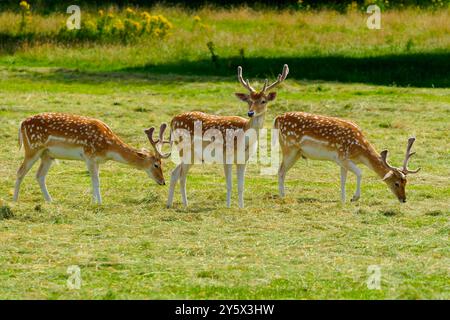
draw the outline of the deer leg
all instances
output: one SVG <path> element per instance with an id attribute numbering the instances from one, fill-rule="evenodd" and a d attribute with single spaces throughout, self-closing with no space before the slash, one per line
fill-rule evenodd
<path id="1" fill-rule="evenodd" d="M 356 189 L 355 193 L 352 198 L 351 201 L 356 201 L 360 199 L 361 191 L 361 187 L 362 173 L 360 169 L 356 166 L 354 162 L 350 161 L 348 161 L 348 169 L 353 173 L 356 175 L 356 180 L 357 186 L 356 184 Z"/>
<path id="2" fill-rule="evenodd" d="M 224 164 L 224 169 L 226 181 L 227 192 L 227 196 L 226 200 L 227 206 L 229 209 L 231 206 L 231 202 L 232 184 L 232 164 Z"/>
<path id="3" fill-rule="evenodd" d="M 301 154 L 300 150 L 296 149 L 290 149 L 289 151 L 285 152 L 283 152 L 282 157 L 283 157 L 278 171 L 278 175 L 279 193 L 280 197 L 284 197 L 285 195 L 285 185 L 284 187 L 286 173 L 295 163 L 299 158 Z"/>
<path id="4" fill-rule="evenodd" d="M 243 197 L 244 191 L 244 186 L 245 172 L 246 164 L 237 164 L 237 169 L 238 189 L 239 208 L 244 208 L 244 195 Z"/>
<path id="5" fill-rule="evenodd" d="M 36 153 L 32 155 L 26 155 L 24 160 L 17 172 L 17 176 L 15 185 L 15 189 L 13 199 L 13 201 L 17 202 L 18 200 L 20 189 L 21 184 L 26 175 L 33 166 L 38 159 L 40 154 Z"/>
<path id="6" fill-rule="evenodd" d="M 181 166 L 180 175 L 180 190 L 182 198 L 183 204 L 186 208 L 188 206 L 188 202 L 186 192 L 186 188 L 187 174 L 189 170 L 190 166 L 189 164 L 184 164 Z"/>
<path id="7" fill-rule="evenodd" d="M 89 172 L 91 176 L 91 180 L 93 193 L 93 201 L 100 205 L 101 203 L 102 205 L 102 200 L 100 192 L 99 170 L 99 168 L 98 163 L 94 160 L 88 159 L 90 160 L 86 160 L 87 167 Z"/>
<path id="8" fill-rule="evenodd" d="M 345 203 L 346 197 L 346 182 L 348 170 L 343 166 L 341 166 L 340 175 L 341 194 L 341 199 L 342 203 Z"/>
<path id="9" fill-rule="evenodd" d="M 181 168 L 183 164 L 181 163 L 172 171 L 171 175 L 171 179 L 170 182 L 168 198 L 166 207 L 169 208 L 172 206 L 173 202 L 174 193 L 176 184 L 179 178 L 180 178 Z"/>
<path id="10" fill-rule="evenodd" d="M 50 202 L 53 200 L 48 192 L 46 184 L 46 177 L 49 170 L 54 160 L 45 153 L 41 156 L 41 163 L 36 175 L 36 178 L 38 182 L 44 197 L 45 201 Z"/>

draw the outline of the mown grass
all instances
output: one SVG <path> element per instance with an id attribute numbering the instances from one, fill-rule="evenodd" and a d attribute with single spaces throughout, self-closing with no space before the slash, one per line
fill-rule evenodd
<path id="1" fill-rule="evenodd" d="M 284 299 L 321 298 L 378 299 L 395 298 L 448 299 L 449 149 L 450 94 L 445 60 L 449 47 L 448 11 L 417 13 L 413 10 L 385 13 L 382 31 L 367 31 L 361 14 L 342 15 L 330 12 L 302 13 L 255 11 L 245 9 L 189 12 L 166 8 L 157 8 L 175 24 L 173 34 L 164 41 L 142 41 L 129 45 L 85 43 L 70 46 L 53 43 L 22 45 L 0 55 L 0 177 L 0 298 L 70 299 L 171 298 L 265 298 Z M 89 177 L 83 163 L 62 161 L 50 170 L 48 186 L 55 202 L 46 205 L 31 172 L 23 184 L 20 203 L 14 204 L 11 200 L 16 171 L 23 156 L 17 147 L 17 126 L 26 116 L 45 111 L 69 112 L 101 118 L 127 141 L 138 147 L 148 147 L 142 128 L 162 123 L 181 111 L 198 110 L 219 114 L 246 116 L 246 106 L 236 100 L 232 92 L 243 91 L 235 79 L 235 63 L 246 63 L 244 71 L 257 83 L 279 71 L 285 60 L 292 68 L 288 80 L 278 91 L 278 99 L 270 105 L 265 127 L 270 128 L 275 115 L 291 110 L 301 110 L 347 118 L 357 122 L 378 149 L 389 148 L 391 163 L 400 166 L 408 136 L 416 135 L 416 154 L 410 167 L 422 166 L 422 172 L 411 177 L 407 187 L 408 203 L 400 205 L 384 184 L 371 172 L 364 168 L 362 200 L 342 206 L 339 201 L 339 169 L 331 163 L 300 161 L 288 174 L 286 199 L 278 199 L 276 177 L 260 175 L 258 166 L 249 166 L 246 182 L 246 209 L 238 210 L 235 196 L 232 209 L 225 209 L 225 184 L 221 166 L 199 166 L 192 169 L 188 179 L 189 209 L 182 209 L 178 192 L 174 209 L 164 209 L 168 188 L 158 186 L 141 173 L 119 164 L 109 163 L 101 167 L 102 192 L 105 204 L 100 207 L 91 204 Z M 352 59 L 389 59 L 392 69 L 399 65 L 386 55 L 411 56 L 415 54 L 438 62 L 434 79 L 426 70 L 426 63 L 411 72 L 407 63 L 392 76 L 379 64 L 377 73 L 360 74 L 353 69 Z M 301 61 L 334 54 L 342 60 L 327 65 L 329 76 L 315 64 L 304 77 Z M 382 290 L 369 290 L 366 285 L 368 265 L 380 265 L 382 274 Z M 66 269 L 71 265 L 79 265 L 83 282 L 80 290 L 68 290 Z M 212 65 L 206 44 L 213 40 L 219 56 L 219 66 Z M 192 18 L 197 14 L 212 30 L 192 30 Z M 354 190 L 354 178 L 349 177 L 348 196 Z M 174 164 L 166 163 L 164 170 L 167 179 Z M 405 87 L 387 85 L 400 78 Z M 348 78 L 330 76 L 337 72 L 350 74 Z M 426 75 L 423 82 L 413 80 L 414 71 L 421 78 Z M 0 30 L 9 31 L 5 23 L 0 18 Z M 369 74 L 380 76 L 379 81 L 370 81 Z M 404 51 L 410 38 L 414 44 Z M 244 61 L 238 54 L 244 47 Z M 441 54 L 443 60 L 429 58 Z M 343 61 L 351 61 L 338 70 Z M 404 69 L 408 77 L 399 76 Z M 435 82 L 443 88 L 432 88 Z"/>
<path id="2" fill-rule="evenodd" d="M 369 138 L 378 148 L 388 147 L 391 151 L 391 162 L 398 165 L 402 158 L 407 136 L 417 135 L 417 156 L 412 162 L 412 167 L 423 166 L 422 173 L 411 177 L 408 187 L 408 204 L 400 205 L 374 174 L 364 169 L 363 198 L 358 204 L 339 204 L 339 170 L 331 163 L 300 161 L 288 175 L 287 198 L 282 200 L 277 197 L 276 177 L 260 175 L 256 165 L 249 168 L 246 183 L 246 208 L 240 211 L 234 202 L 233 209 L 226 209 L 224 180 L 220 166 L 194 166 L 188 181 L 189 210 L 182 209 L 178 194 L 175 209 L 164 209 L 167 187 L 158 187 L 143 174 L 118 164 L 108 163 L 101 169 L 102 187 L 105 204 L 99 208 L 90 204 L 89 178 L 82 163 L 62 161 L 51 169 L 48 186 L 56 202 L 45 205 L 32 172 L 25 180 L 19 204 L 10 203 L 15 173 L 23 155 L 17 149 L 17 127 L 24 117 L 42 111 L 74 112 L 104 119 L 118 133 L 135 146 L 148 146 L 141 129 L 168 119 L 179 111 L 200 110 L 222 114 L 245 114 L 245 106 L 234 100 L 232 92 L 240 89 L 236 82 L 226 78 L 209 79 L 180 77 L 157 80 L 144 78 L 131 80 L 126 75 L 110 76 L 89 76 L 89 82 L 78 73 L 70 73 L 70 82 L 51 77 L 53 69 L 23 69 L 16 71 L 2 69 L 1 73 L 0 112 L 3 124 L 0 130 L 1 141 L 0 192 L 4 206 L 8 206 L 12 214 L 0 221 L 0 297 L 5 298 L 278 298 L 444 298 L 448 299 L 448 221 L 449 213 L 448 158 L 449 142 L 444 138 L 448 128 L 450 98 L 448 89 L 424 89 L 308 82 L 289 80 L 279 92 L 278 100 L 271 105 L 266 127 L 275 115 L 288 110 L 305 110 L 352 119 L 361 125 Z M 382 267 L 382 290 L 370 290 L 366 288 L 367 267 L 373 263 Z M 81 268 L 83 283 L 81 290 L 69 290 L 66 285 L 68 265 L 77 265 Z M 168 163 L 164 169 L 167 177 L 173 165 Z M 349 195 L 354 187 L 353 179 L 349 179 Z"/>

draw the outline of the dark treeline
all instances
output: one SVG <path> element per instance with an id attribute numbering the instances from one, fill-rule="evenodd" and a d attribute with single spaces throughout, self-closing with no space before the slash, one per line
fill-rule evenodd
<path id="1" fill-rule="evenodd" d="M 268 7 L 273 8 L 301 10 L 308 8 L 314 9 L 327 8 L 335 9 L 341 11 L 346 9 L 352 2 L 356 2 L 360 6 L 364 5 L 365 0 L 280 0 L 276 1 L 270 0 L 258 0 L 254 1 L 246 0 L 27 0 L 35 10 L 44 12 L 48 11 L 59 10 L 73 4 L 86 5 L 93 7 L 105 7 L 110 5 L 125 6 L 145 6 L 149 7 L 156 4 L 177 5 L 190 8 L 198 8 L 203 6 L 230 7 L 244 5 L 255 8 L 261 8 Z M 417 6 L 422 7 L 436 6 L 436 1 L 426 0 L 397 0 L 389 2 L 389 7 Z M 17 8 L 20 0 L 0 0 L 0 9 L 8 9 Z M 387 3 L 381 0 L 374 0 L 370 3 L 378 4 L 385 9 Z M 450 0 L 437 1 L 442 5 L 449 5 Z"/>

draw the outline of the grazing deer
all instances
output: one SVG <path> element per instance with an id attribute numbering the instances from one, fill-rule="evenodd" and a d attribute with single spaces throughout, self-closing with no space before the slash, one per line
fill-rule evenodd
<path id="1" fill-rule="evenodd" d="M 193 146 L 194 128 L 196 123 L 201 123 L 201 130 L 202 138 L 206 131 L 213 129 L 217 130 L 221 133 L 222 137 L 226 137 L 230 131 L 237 131 L 246 132 L 251 129 L 257 131 L 263 127 L 268 103 L 276 98 L 276 93 L 270 91 L 286 79 L 289 72 L 288 66 L 284 64 L 282 74 L 279 74 L 277 80 L 269 85 L 266 79 L 262 90 L 258 92 L 250 85 L 248 80 L 244 81 L 242 74 L 242 67 L 238 66 L 238 80 L 250 93 L 236 93 L 235 95 L 241 100 L 247 103 L 249 107 L 247 114 L 249 119 L 237 116 L 222 116 L 212 115 L 200 112 L 191 112 L 183 113 L 174 117 L 171 122 L 171 135 L 173 139 L 175 130 L 186 130 L 191 138 Z M 227 161 L 223 161 L 227 188 L 227 206 L 230 207 L 231 203 L 232 179 L 232 165 L 236 164 L 237 168 L 238 186 L 239 207 L 244 207 L 243 190 L 244 192 L 244 178 L 246 163 L 249 156 L 248 150 L 254 148 L 254 143 L 248 142 L 245 146 L 245 161 L 240 162 L 235 159 L 230 163 Z M 167 203 L 168 208 L 172 206 L 175 186 L 178 180 L 180 181 L 180 189 L 184 206 L 188 205 L 186 193 L 186 185 L 187 173 L 193 162 L 186 163 L 182 161 L 172 172 Z M 223 144 L 224 154 L 228 148 L 236 150 L 237 146 L 232 139 L 232 145 Z M 201 148 L 206 148 L 204 142 Z M 180 150 L 180 156 L 182 156 L 182 150 Z"/>
<path id="2" fill-rule="evenodd" d="M 392 167 L 387 161 L 387 150 L 377 153 L 372 145 L 368 142 L 359 128 L 352 122 L 336 118 L 311 114 L 302 112 L 289 112 L 275 118 L 274 127 L 279 130 L 280 145 L 282 152 L 282 162 L 278 171 L 279 193 L 282 198 L 285 194 L 284 185 L 286 173 L 300 157 L 321 160 L 335 161 L 341 168 L 341 200 L 345 203 L 345 186 L 347 174 L 349 170 L 356 175 L 357 183 L 356 191 L 351 201 L 356 201 L 360 198 L 362 172 L 355 164 L 362 163 L 375 172 L 388 186 L 400 202 L 406 202 L 405 188 L 407 174 L 416 173 L 421 169 L 409 170 L 407 166 L 410 158 L 414 153 L 410 152 L 416 138 L 409 138 L 405 157 L 402 168 Z"/>
<path id="3" fill-rule="evenodd" d="M 52 202 L 46 186 L 46 176 L 52 164 L 54 159 L 80 160 L 85 161 L 92 180 L 94 202 L 102 203 L 99 186 L 99 164 L 111 160 L 123 163 L 144 171 L 160 185 L 165 185 L 161 164 L 161 159 L 168 158 L 171 154 L 163 154 L 161 150 L 163 143 L 163 136 L 166 124 L 161 125 L 158 141 L 153 140 L 153 128 L 145 130 L 149 140 L 155 151 L 154 155 L 145 149 L 138 150 L 131 147 L 122 141 L 106 124 L 99 120 L 80 116 L 60 113 L 44 113 L 27 118 L 21 124 L 19 130 L 19 148 L 24 147 L 25 158 L 17 173 L 14 196 L 14 201 L 18 200 L 20 186 L 25 176 L 40 157 L 41 161 L 36 177 L 46 201 Z"/>

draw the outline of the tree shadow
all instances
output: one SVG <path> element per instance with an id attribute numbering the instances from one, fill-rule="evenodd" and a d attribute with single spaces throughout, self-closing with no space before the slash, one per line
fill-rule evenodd
<path id="1" fill-rule="evenodd" d="M 119 71 L 155 74 L 174 74 L 192 76 L 235 76 L 237 65 L 243 65 L 245 77 L 258 78 L 268 77 L 273 79 L 281 70 L 284 63 L 288 64 L 290 69 L 289 78 L 300 80 L 313 80 L 334 81 L 346 83 L 364 83 L 380 85 L 389 85 L 423 87 L 450 87 L 450 51 L 440 53 L 430 53 L 395 55 L 389 55 L 374 57 L 356 57 L 334 56 L 306 57 L 258 57 L 246 58 L 238 57 L 222 59 L 214 63 L 210 60 L 185 61 L 163 64 L 149 64 L 140 67 L 126 68 Z"/>
<path id="2" fill-rule="evenodd" d="M 258 57 L 246 58 L 238 57 L 222 58 L 215 62 L 207 59 L 191 61 L 184 60 L 162 64 L 149 63 L 142 66 L 130 67 L 107 71 L 90 71 L 62 68 L 56 68 L 44 73 L 35 73 L 31 78 L 35 81 L 46 80 L 64 82 L 79 82 L 100 85 L 105 82 L 134 82 L 164 83 L 191 82 L 236 81 L 236 66 L 243 65 L 245 78 L 265 78 L 274 79 L 281 70 L 284 63 L 288 64 L 290 69 L 289 79 L 320 81 L 334 81 L 344 83 L 362 83 L 378 85 L 389 85 L 431 88 L 437 87 L 446 88 L 450 87 L 450 51 L 441 53 L 430 53 L 368 57 L 323 56 L 319 57 Z"/>

